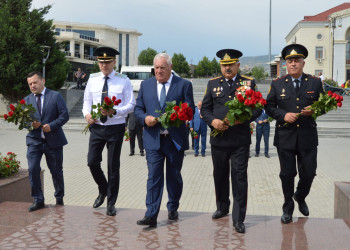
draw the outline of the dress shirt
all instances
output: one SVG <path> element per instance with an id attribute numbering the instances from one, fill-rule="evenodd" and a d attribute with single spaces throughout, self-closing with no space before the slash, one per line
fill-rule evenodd
<path id="1" fill-rule="evenodd" d="M 235 82 L 235 80 L 237 76 L 237 74 L 232 78 L 233 82 L 234 84 Z M 230 87 L 230 84 L 227 82 L 231 79 L 227 79 L 225 78 L 226 81 L 229 87 Z"/>
<path id="2" fill-rule="evenodd" d="M 293 82 L 294 87 L 295 89 L 296 85 L 295 80 L 299 80 L 299 87 L 301 87 L 301 82 L 302 74 L 299 78 L 295 78 L 291 77 Z"/>
<path id="3" fill-rule="evenodd" d="M 113 70 L 108 76 L 108 97 L 111 98 L 114 96 L 118 99 L 121 99 L 121 103 L 117 106 L 113 106 L 117 113 L 111 117 L 107 117 L 107 121 L 104 123 L 102 123 L 98 120 L 96 123 L 100 125 L 108 125 L 123 124 L 126 120 L 127 114 L 132 112 L 136 103 L 135 102 L 132 85 L 128 77 L 124 75 L 117 73 Z M 102 91 L 105 79 L 105 75 L 100 72 L 95 74 L 91 74 L 86 87 L 84 94 L 84 102 L 82 110 L 84 117 L 91 112 L 91 107 L 94 103 L 96 105 L 101 102 Z"/>
<path id="4" fill-rule="evenodd" d="M 160 100 L 160 95 L 163 85 L 164 84 L 157 81 L 157 88 L 158 100 Z M 165 84 L 166 94 L 167 94 L 170 87 L 171 82 L 173 77 L 172 73 L 170 77 L 168 80 Z"/>

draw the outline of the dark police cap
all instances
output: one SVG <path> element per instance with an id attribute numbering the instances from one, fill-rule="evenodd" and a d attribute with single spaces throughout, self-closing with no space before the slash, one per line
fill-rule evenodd
<path id="1" fill-rule="evenodd" d="M 221 58 L 220 63 L 221 64 L 231 64 L 237 62 L 239 57 L 240 57 L 243 55 L 242 52 L 239 51 L 234 49 L 221 49 L 223 50 L 219 50 L 216 54 L 217 57 Z"/>
<path id="2" fill-rule="evenodd" d="M 299 44 L 290 44 L 283 48 L 282 53 L 282 57 L 284 60 L 292 58 L 296 58 L 301 57 L 305 59 L 308 55 L 308 51 L 303 45 Z"/>
<path id="3" fill-rule="evenodd" d="M 96 56 L 98 61 L 103 62 L 107 62 L 115 60 L 117 54 L 118 56 L 119 54 L 120 53 L 116 50 L 110 47 L 97 47 L 94 52 L 94 56 Z"/>

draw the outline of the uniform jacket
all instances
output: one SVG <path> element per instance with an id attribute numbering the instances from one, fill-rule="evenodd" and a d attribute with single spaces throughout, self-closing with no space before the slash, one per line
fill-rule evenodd
<path id="1" fill-rule="evenodd" d="M 64 133 L 62 127 L 69 119 L 68 110 L 63 98 L 60 93 L 46 88 L 44 96 L 44 100 L 43 107 L 41 116 L 37 109 L 36 98 L 34 94 L 30 94 L 23 99 L 27 102 L 25 103 L 31 104 L 37 110 L 34 114 L 34 120 L 41 122 L 42 125 L 49 124 L 52 131 L 44 134 L 47 144 L 52 148 L 56 148 L 61 147 L 67 144 L 67 141 Z M 32 145 L 38 145 L 42 143 L 41 133 L 41 129 L 40 127 L 29 132 L 26 137 L 26 142 L 27 146 Z"/>
<path id="2" fill-rule="evenodd" d="M 157 93 L 157 82 L 155 76 L 142 82 L 139 91 L 134 112 L 138 122 L 144 126 L 143 136 L 144 148 L 147 150 L 160 150 L 160 134 L 161 124 L 159 123 L 152 127 L 145 126 L 145 117 L 149 115 L 156 117 L 161 115 L 155 111 L 161 109 Z M 172 81 L 166 97 L 166 102 L 172 101 L 176 100 L 177 105 L 187 102 L 194 112 L 193 90 L 191 82 L 173 75 Z M 188 136 L 185 123 L 178 128 L 176 127 L 171 127 L 167 129 L 179 151 L 180 150 L 187 150 L 189 147 Z M 166 105 L 162 108 L 162 112 L 165 112 Z"/>
<path id="3" fill-rule="evenodd" d="M 314 147 L 318 145 L 317 125 L 314 119 L 310 116 L 300 116 L 297 121 L 287 126 L 283 125 L 285 124 L 284 118 L 287 112 L 300 113 L 303 108 L 310 105 L 315 101 L 317 101 L 321 93 L 325 93 L 320 79 L 303 73 L 301 80 L 301 84 L 298 97 L 296 94 L 292 80 L 292 78 L 288 75 L 282 78 L 272 81 L 265 108 L 266 113 L 270 116 L 276 119 L 276 124 L 274 142 L 274 146 L 286 149 L 296 149 L 297 142 L 300 149 L 306 149 Z"/>
<path id="4" fill-rule="evenodd" d="M 204 98 L 202 104 L 201 114 L 206 123 L 213 129 L 210 125 L 214 119 L 218 119 L 223 120 L 228 112 L 228 107 L 224 105 L 228 101 L 234 99 L 236 89 L 242 86 L 246 86 L 248 81 L 250 81 L 251 89 L 256 90 L 256 85 L 254 79 L 237 74 L 233 87 L 230 89 L 229 85 L 223 76 L 209 80 Z M 224 132 L 222 136 L 220 134 L 215 137 L 210 136 L 210 143 L 215 146 L 222 147 L 242 146 L 251 144 L 250 122 L 255 120 L 261 114 L 261 110 L 254 110 L 251 120 L 241 124 L 232 126 Z"/>
<path id="5" fill-rule="evenodd" d="M 207 131 L 207 126 L 206 122 L 202 119 L 200 117 L 200 113 L 198 108 L 196 106 L 195 111 L 193 118 L 190 122 L 190 128 L 193 128 L 195 132 L 203 131 L 203 132 Z"/>

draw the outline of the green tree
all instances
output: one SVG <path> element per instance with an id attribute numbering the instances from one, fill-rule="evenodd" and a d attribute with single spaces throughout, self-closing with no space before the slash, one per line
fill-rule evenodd
<path id="1" fill-rule="evenodd" d="M 188 63 L 186 60 L 186 59 L 183 54 L 179 53 L 179 54 L 174 53 L 173 58 L 172 56 L 173 69 L 175 72 L 181 75 L 188 76 L 190 73 L 190 68 Z"/>
<path id="2" fill-rule="evenodd" d="M 32 0 L 0 0 L 0 56 L 0 92 L 8 102 L 15 102 L 22 98 L 30 92 L 26 80 L 27 74 L 32 71 L 42 71 L 43 67 L 43 59 L 44 55 L 42 46 L 50 46 L 50 54 L 45 66 L 46 68 L 46 87 L 56 90 L 63 86 L 71 66 L 65 58 L 65 54 L 60 51 L 62 45 L 57 43 L 55 38 L 51 20 L 44 20 L 44 17 L 52 6 L 49 5 L 43 8 L 30 10 Z"/>
<path id="3" fill-rule="evenodd" d="M 220 65 L 216 59 L 215 56 L 211 62 L 211 66 L 212 74 L 219 75 L 221 74 L 221 69 Z"/>
<path id="4" fill-rule="evenodd" d="M 204 56 L 202 60 L 198 62 L 198 64 L 195 69 L 195 75 L 199 77 L 207 77 L 212 75 L 212 72 L 211 63 L 208 58 L 209 57 Z"/>
<path id="5" fill-rule="evenodd" d="M 266 78 L 266 73 L 265 75 L 264 67 L 262 66 L 254 66 L 251 72 L 253 77 L 259 82 L 262 80 Z"/>
<path id="6" fill-rule="evenodd" d="M 139 65 L 153 65 L 153 60 L 155 56 L 157 53 L 157 51 L 153 49 L 148 47 L 146 50 L 141 51 L 139 55 L 138 60 Z"/>

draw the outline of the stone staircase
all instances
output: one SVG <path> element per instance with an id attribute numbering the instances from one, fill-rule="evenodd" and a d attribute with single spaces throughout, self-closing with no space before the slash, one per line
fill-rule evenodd
<path id="1" fill-rule="evenodd" d="M 82 95 L 79 99 L 79 100 L 69 113 L 70 118 L 83 118 L 82 110 L 83 106 L 83 97 Z"/>

